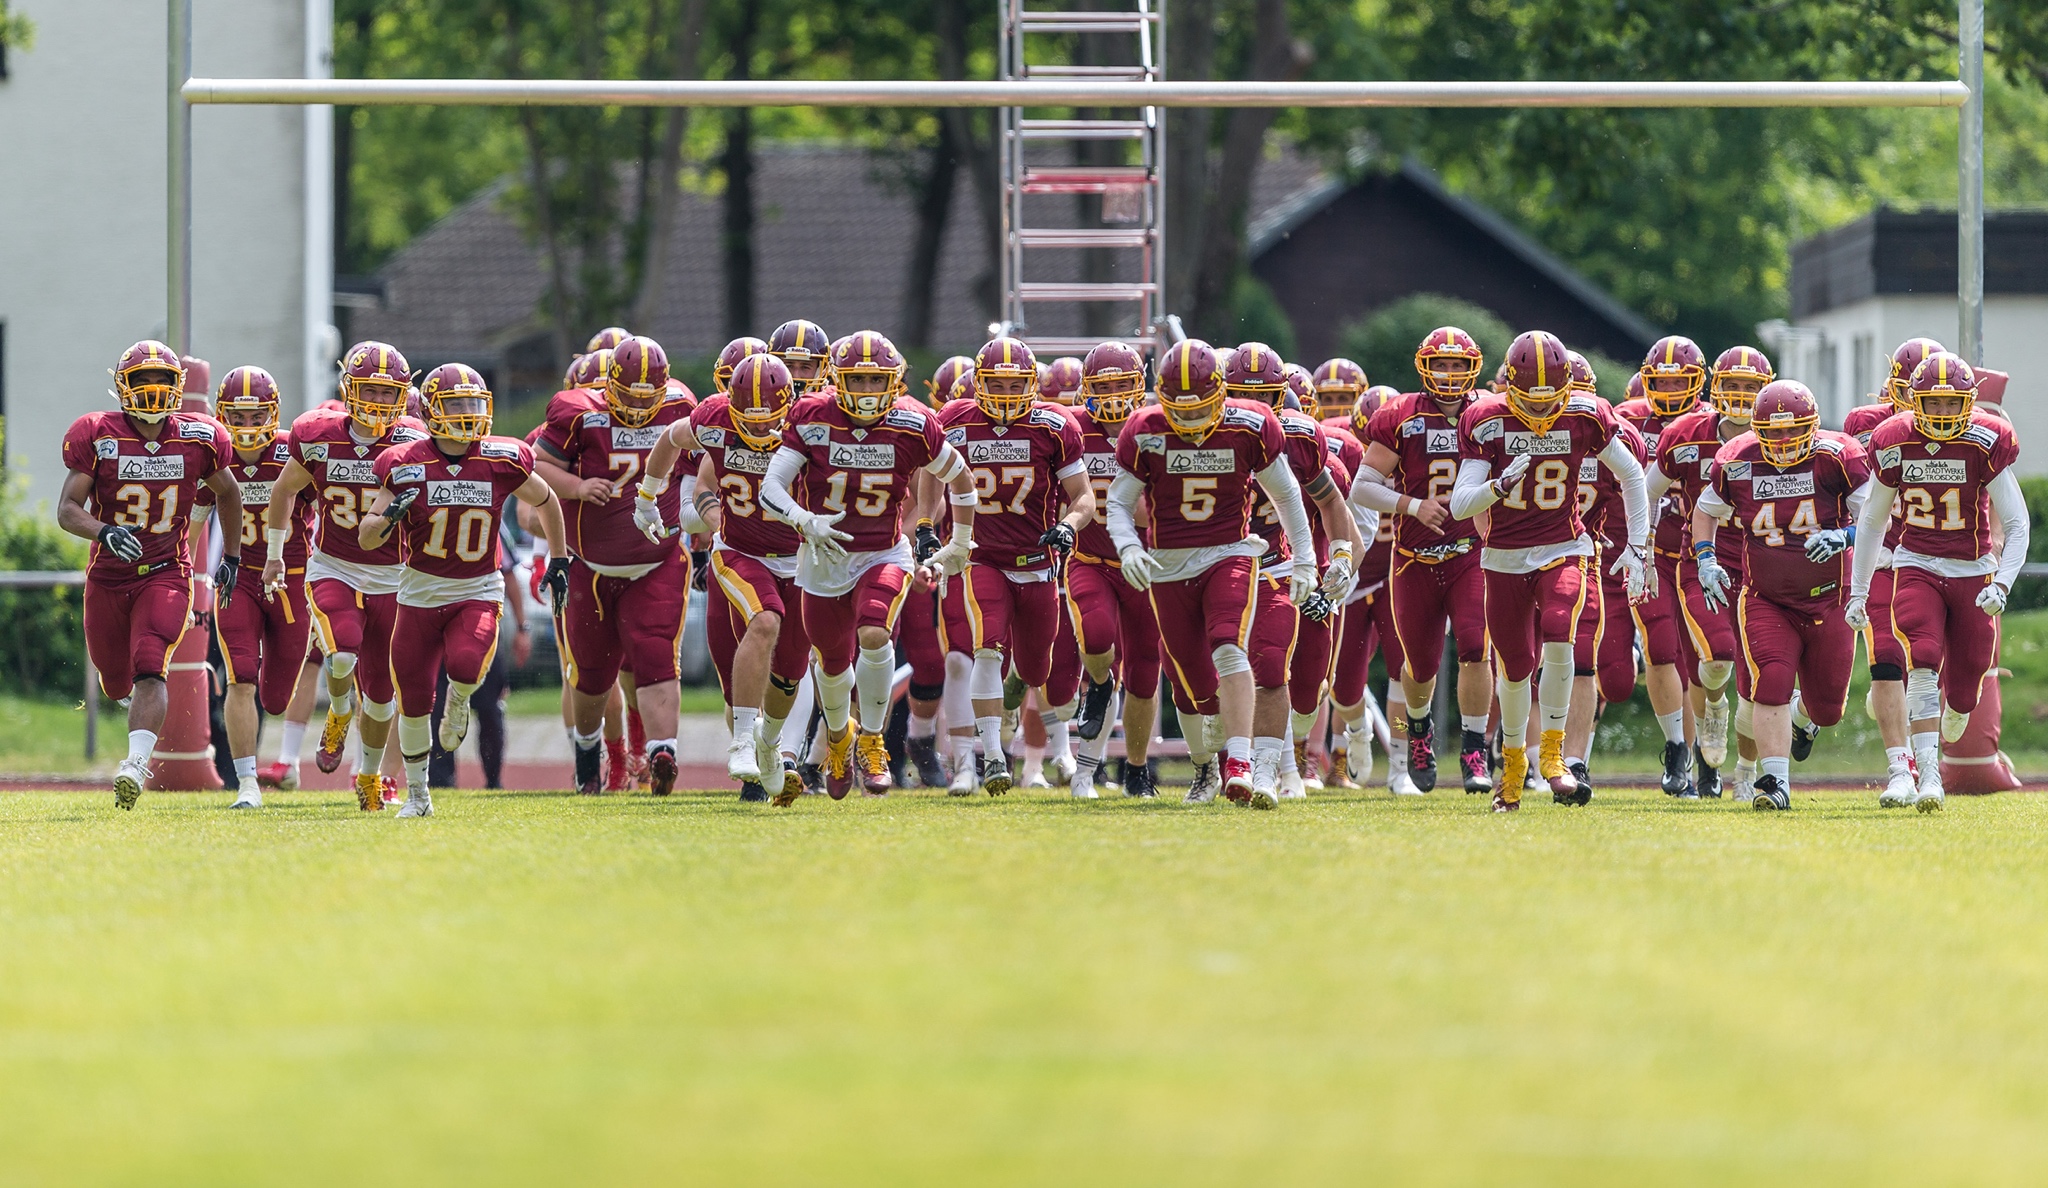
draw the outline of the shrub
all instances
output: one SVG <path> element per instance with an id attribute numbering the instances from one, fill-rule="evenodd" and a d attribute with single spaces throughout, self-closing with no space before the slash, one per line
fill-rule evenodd
<path id="1" fill-rule="evenodd" d="M 1294 359 L 1297 347 L 1297 339 L 1290 319 L 1269 287 L 1250 273 L 1240 275 L 1232 294 L 1236 336 L 1230 342 L 1212 344 L 1218 346 L 1231 346 L 1246 342 L 1262 342 L 1271 347 L 1283 359 Z M 1316 364 L 1305 364 L 1312 369 Z"/>
<path id="2" fill-rule="evenodd" d="M 38 589 L 0 587 L 0 677 L 16 689 L 68 694 L 78 690 L 83 680 L 82 591 L 76 588 Z M 27 506 L 18 484 L 0 484 L 0 571 L 79 570 L 87 563 L 85 543 L 61 531 L 44 505 Z"/>
<path id="3" fill-rule="evenodd" d="M 1387 384 L 1401 391 L 1415 391 L 1419 381 L 1414 368 L 1414 355 L 1419 344 L 1432 330 L 1445 325 L 1457 325 L 1473 335 L 1485 354 L 1480 383 L 1490 380 L 1515 335 L 1501 319 L 1479 305 L 1440 294 L 1420 292 L 1385 306 L 1347 325 L 1339 334 L 1340 352 L 1362 365 L 1371 383 Z"/>

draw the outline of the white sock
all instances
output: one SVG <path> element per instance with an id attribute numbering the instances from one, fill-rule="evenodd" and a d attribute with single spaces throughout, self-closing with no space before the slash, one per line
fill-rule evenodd
<path id="1" fill-rule="evenodd" d="M 400 716 L 397 724 L 398 740 L 407 778 L 409 796 L 421 797 L 427 794 L 427 768 L 431 751 L 432 729 L 429 716 Z M 376 764 L 369 764 L 360 770 L 373 771 L 381 764 L 382 752 L 380 747 Z"/>
<path id="2" fill-rule="evenodd" d="M 254 779 L 256 774 L 256 760 L 254 756 L 234 758 L 234 770 L 238 780 Z"/>
<path id="3" fill-rule="evenodd" d="M 823 712 L 827 731 L 834 735 L 842 733 L 847 726 L 851 715 L 851 696 L 855 678 L 850 668 L 837 674 L 818 673 L 818 700 Z"/>
<path id="4" fill-rule="evenodd" d="M 1497 684 L 1502 716 L 1502 747 L 1522 748 L 1526 743 L 1526 730 L 1531 700 L 1530 682 L 1526 679 L 1512 683 L 1503 676 Z"/>
<path id="5" fill-rule="evenodd" d="M 1002 736 L 1002 720 L 1000 716 L 978 717 L 975 724 L 983 755 L 990 757 L 1002 756 L 1004 752 Z"/>
<path id="6" fill-rule="evenodd" d="M 572 729 L 571 736 L 572 745 L 576 751 L 585 751 L 595 749 L 601 745 L 602 739 L 602 728 L 587 735 Z"/>
<path id="7" fill-rule="evenodd" d="M 353 691 L 349 691 L 337 698 L 330 697 L 330 712 L 336 716 L 345 716 L 353 713 L 354 703 Z"/>
<path id="8" fill-rule="evenodd" d="M 667 739 L 648 739 L 645 744 L 645 754 L 650 757 L 658 750 L 665 749 L 672 755 L 676 754 L 677 740 L 673 738 Z"/>
<path id="9" fill-rule="evenodd" d="M 1182 717 L 1183 730 L 1191 761 L 1198 765 L 1214 760 L 1215 755 L 1207 743 L 1209 716 L 1197 714 L 1187 714 Z"/>
<path id="10" fill-rule="evenodd" d="M 1895 773 L 1907 770 L 1909 759 L 1912 755 L 1908 747 L 1886 748 L 1886 753 L 1889 772 Z"/>
<path id="11" fill-rule="evenodd" d="M 1786 789 L 1790 788 L 1789 766 L 1790 760 L 1788 756 L 1764 757 L 1761 762 L 1763 774 L 1769 776 L 1775 776 Z"/>
<path id="12" fill-rule="evenodd" d="M 1286 733 L 1280 743 L 1280 765 L 1279 770 L 1282 775 L 1299 774 L 1293 744 L 1295 736 L 1291 721 Z"/>
<path id="13" fill-rule="evenodd" d="M 732 734 L 734 738 L 751 737 L 760 715 L 758 707 L 732 707 Z"/>
<path id="14" fill-rule="evenodd" d="M 1487 714 L 1471 715 L 1467 714 L 1460 714 L 1461 730 L 1484 735 L 1490 722 Z"/>
<path id="15" fill-rule="evenodd" d="M 307 724 L 288 720 L 281 725 L 278 761 L 293 769 L 299 766 L 303 743 L 307 730 Z"/>
<path id="16" fill-rule="evenodd" d="M 954 759 L 954 768 L 956 774 L 962 771 L 973 771 L 975 763 L 975 738 L 972 732 L 964 734 L 954 734 L 950 736 Z"/>
<path id="17" fill-rule="evenodd" d="M 764 712 L 761 721 L 764 737 L 776 741 L 779 749 L 785 725 L 785 719 L 769 717 Z"/>
<path id="18" fill-rule="evenodd" d="M 381 746 L 374 749 L 365 744 L 360 747 L 361 759 L 361 764 L 357 771 L 362 772 L 378 773 L 381 768 L 386 748 Z"/>
<path id="19" fill-rule="evenodd" d="M 1245 736 L 1231 736 L 1226 739 L 1225 752 L 1226 757 L 1243 761 L 1249 761 L 1252 749 L 1252 740 Z"/>
<path id="20" fill-rule="evenodd" d="M 1118 720 L 1121 702 L 1121 691 L 1113 691 L 1105 711 L 1104 726 L 1094 740 L 1083 740 L 1077 756 L 1077 762 L 1087 762 L 1099 766 L 1104 759 L 1113 733 L 1112 727 Z"/>
<path id="21" fill-rule="evenodd" d="M 1657 714 L 1658 725 L 1667 743 L 1683 743 L 1683 720 L 1684 712 L 1682 707 L 1667 714 Z"/>
<path id="22" fill-rule="evenodd" d="M 1574 766 L 1583 763 L 1583 757 L 1569 755 L 1564 757 L 1564 761 L 1565 765 L 1568 770 Z"/>
<path id="23" fill-rule="evenodd" d="M 1389 781 L 1394 780 L 1409 769 L 1409 747 L 1406 729 L 1407 712 L 1404 688 L 1396 678 L 1389 681 L 1387 697 L 1384 708 L 1389 728 Z"/>
<path id="24" fill-rule="evenodd" d="M 128 758 L 128 762 L 146 765 L 152 756 L 158 737 L 156 733 L 144 730 L 130 730 L 129 735 L 130 744 Z"/>
<path id="25" fill-rule="evenodd" d="M 1059 717 L 1056 711 L 1048 710 L 1041 713 L 1041 721 L 1047 735 L 1046 756 L 1057 762 L 1063 761 L 1071 762 L 1073 758 L 1069 722 Z"/>
<path id="26" fill-rule="evenodd" d="M 885 646 L 876 649 L 862 648 L 855 666 L 855 678 L 859 696 L 859 712 L 862 729 L 869 733 L 882 733 L 886 728 L 895 669 L 893 648 Z"/>
<path id="27" fill-rule="evenodd" d="M 908 738 L 931 738 L 935 736 L 937 719 L 936 713 L 929 716 L 922 716 L 913 711 L 909 717 L 907 732 Z"/>
<path id="28" fill-rule="evenodd" d="M 1738 758 L 1735 771 L 1735 781 L 1738 785 L 1753 781 L 1758 766 L 1754 760 Z"/>
<path id="29" fill-rule="evenodd" d="M 1938 755 L 1939 749 L 1939 732 L 1915 732 L 1911 734 L 1911 744 L 1917 760 L 1931 753 Z"/>
<path id="30" fill-rule="evenodd" d="M 1573 649 L 1571 643 L 1545 643 L 1542 648 L 1542 660 L 1538 685 L 1538 695 L 1542 710 L 1542 728 L 1545 733 L 1562 732 L 1568 714 L 1574 670 Z"/>

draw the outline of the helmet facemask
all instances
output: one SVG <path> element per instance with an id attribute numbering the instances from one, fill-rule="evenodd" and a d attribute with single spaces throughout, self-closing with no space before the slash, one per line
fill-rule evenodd
<path id="1" fill-rule="evenodd" d="M 427 402 L 429 432 L 436 438 L 463 443 L 472 443 L 489 435 L 492 423 L 492 395 L 487 389 L 477 386 L 461 384 L 434 392 Z"/>
<path id="2" fill-rule="evenodd" d="M 1705 368 L 1691 364 L 1658 363 L 1645 365 L 1641 370 L 1645 397 L 1655 415 L 1667 419 L 1684 415 L 1695 407 L 1706 380 Z"/>
<path id="3" fill-rule="evenodd" d="M 1801 417 L 1783 411 L 1775 413 L 1768 421 L 1754 422 L 1752 426 L 1759 443 L 1765 461 L 1780 468 L 1799 465 L 1812 455 L 1816 437 L 1817 417 Z"/>
<path id="4" fill-rule="evenodd" d="M 219 418 L 227 429 L 231 443 L 236 450 L 244 452 L 255 452 L 266 448 L 275 441 L 281 426 L 281 413 L 277 403 L 249 400 L 222 400 L 217 407 Z"/>
<path id="5" fill-rule="evenodd" d="M 853 365 L 834 368 L 833 381 L 841 408 L 851 419 L 864 424 L 879 420 L 890 408 L 903 390 L 901 368 Z"/>
<path id="6" fill-rule="evenodd" d="M 1170 428 L 1178 435 L 1186 439 L 1198 442 L 1206 438 L 1221 418 L 1226 391 L 1220 380 L 1206 393 L 1169 396 L 1164 388 L 1158 391 L 1157 398 Z"/>
<path id="7" fill-rule="evenodd" d="M 629 383 L 622 377 L 614 376 L 607 379 L 605 388 L 608 408 L 614 422 L 627 428 L 636 428 L 648 424 L 658 412 L 667 395 L 666 386 L 646 383 Z"/>
<path id="8" fill-rule="evenodd" d="M 1525 389 L 1515 386 L 1511 381 L 1505 397 L 1510 409 L 1533 431 L 1539 434 L 1547 433 L 1560 416 L 1571 393 L 1571 387 L 1535 386 Z"/>
<path id="9" fill-rule="evenodd" d="M 1142 372 L 1114 371 L 1096 373 L 1083 378 L 1080 400 L 1096 422 L 1105 425 L 1120 425 L 1129 419 L 1143 393 L 1144 376 Z"/>
<path id="10" fill-rule="evenodd" d="M 114 394 L 120 407 L 130 418 L 143 423 L 158 423 L 182 406 L 185 373 L 182 366 L 169 361 L 151 361 L 116 373 L 116 389 Z"/>

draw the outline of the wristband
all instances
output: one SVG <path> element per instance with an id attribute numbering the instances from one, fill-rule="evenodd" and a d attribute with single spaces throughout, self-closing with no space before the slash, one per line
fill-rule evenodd
<path id="1" fill-rule="evenodd" d="M 1352 543 L 1348 540 L 1338 540 L 1331 545 L 1330 554 L 1332 562 L 1342 559 L 1348 562 L 1352 556 Z"/>
<path id="2" fill-rule="evenodd" d="M 1716 556 L 1716 549 L 1712 540 L 1694 541 L 1693 550 L 1696 561 Z"/>
<path id="3" fill-rule="evenodd" d="M 291 534 L 289 529 L 276 529 L 266 528 L 265 537 L 270 553 L 275 556 L 281 556 L 281 551 L 286 547 Z"/>
<path id="4" fill-rule="evenodd" d="M 642 478 L 638 488 L 639 493 L 649 499 L 656 499 L 667 490 L 669 483 L 668 478 L 645 474 Z"/>
<path id="5" fill-rule="evenodd" d="M 1423 502 L 1421 499 L 1414 497 L 1409 497 L 1408 501 L 1408 505 L 1403 514 L 1413 517 L 1418 515 Z"/>
<path id="6" fill-rule="evenodd" d="M 1845 526 L 1846 538 L 1847 543 L 1853 546 L 1855 544 L 1857 533 L 1857 527 L 1853 524 Z"/>
<path id="7" fill-rule="evenodd" d="M 949 490 L 949 501 L 951 505 L 958 507 L 969 507 L 978 505 L 980 497 L 979 491 L 958 492 Z"/>

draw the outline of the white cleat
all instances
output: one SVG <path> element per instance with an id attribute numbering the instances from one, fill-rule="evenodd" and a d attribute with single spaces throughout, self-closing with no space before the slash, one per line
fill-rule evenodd
<path id="1" fill-rule="evenodd" d="M 1055 776 L 1055 782 L 1062 784 L 1072 784 L 1077 765 L 1073 757 L 1056 757 L 1053 761 Z"/>
<path id="2" fill-rule="evenodd" d="M 423 791 L 416 794 L 409 794 L 403 805 L 395 814 L 397 818 L 424 818 L 435 814 L 429 793 Z"/>
<path id="3" fill-rule="evenodd" d="M 1277 794 L 1280 800 L 1304 800 L 1308 798 L 1306 783 L 1299 771 L 1282 772 L 1278 782 Z"/>
<path id="4" fill-rule="evenodd" d="M 1918 797 L 1918 788 L 1911 771 L 1901 766 L 1890 773 L 1887 784 L 1878 801 L 1881 808 L 1913 807 Z"/>
<path id="5" fill-rule="evenodd" d="M 1067 781 L 1071 797 L 1075 799 L 1093 800 L 1100 799 L 1094 781 L 1095 769 L 1091 767 L 1085 774 L 1077 768 L 1069 777 Z"/>
<path id="6" fill-rule="evenodd" d="M 1207 762 L 1196 765 L 1189 789 L 1184 802 L 1191 805 L 1208 804 L 1213 802 L 1221 789 L 1221 783 L 1217 758 L 1213 758 Z"/>
<path id="7" fill-rule="evenodd" d="M 976 792 L 976 774 L 975 765 L 971 762 L 958 765 L 947 788 L 947 795 L 954 797 L 972 797 Z"/>
<path id="8" fill-rule="evenodd" d="M 757 768 L 764 776 L 770 776 L 783 770 L 783 764 L 777 738 L 768 737 L 763 727 L 757 719 L 754 746 Z"/>
<path id="9" fill-rule="evenodd" d="M 124 760 L 118 767 L 114 782 L 115 802 L 117 809 L 132 810 L 151 775 L 150 769 L 143 763 L 133 760 Z"/>
<path id="10" fill-rule="evenodd" d="M 1940 720 L 1940 733 L 1944 742 L 1953 743 L 1960 740 L 1968 727 L 1970 715 L 1956 711 L 1944 704 Z"/>
<path id="11" fill-rule="evenodd" d="M 1031 789 L 1045 789 L 1051 787 L 1044 772 L 1043 759 L 1028 762 L 1025 767 L 1023 777 L 1020 783 L 1022 788 Z"/>
<path id="12" fill-rule="evenodd" d="M 728 774 L 735 782 L 750 783 L 759 783 L 762 769 L 760 764 L 755 731 L 745 734 L 736 734 L 730 740 L 728 746 Z"/>
<path id="13" fill-rule="evenodd" d="M 1369 729 L 1347 729 L 1347 767 L 1353 781 L 1362 787 L 1371 780 L 1375 762 L 1372 750 L 1372 735 Z"/>
<path id="14" fill-rule="evenodd" d="M 456 695 L 451 687 L 438 733 L 438 739 L 442 749 L 451 754 L 457 753 L 466 736 L 471 718 L 471 707 L 468 697 Z"/>
<path id="15" fill-rule="evenodd" d="M 1724 766 L 1727 756 L 1727 733 L 1730 703 L 1730 699 L 1725 693 L 1719 700 L 1708 700 L 1699 724 L 1699 748 L 1704 761 L 1710 766 L 1717 768 Z"/>
<path id="16" fill-rule="evenodd" d="M 243 778 L 239 781 L 238 796 L 229 807 L 233 809 L 250 809 L 262 807 L 262 799 L 259 784 L 253 776 Z"/>
<path id="17" fill-rule="evenodd" d="M 1390 794 L 1398 798 L 1405 797 L 1421 797 L 1425 794 L 1413 781 L 1406 771 L 1395 770 L 1390 772 L 1387 788 Z"/>
<path id="18" fill-rule="evenodd" d="M 1938 762 L 1922 766 L 1913 807 L 1923 813 L 1939 811 L 1944 807 L 1945 793 Z"/>
<path id="19" fill-rule="evenodd" d="M 1259 809 L 1270 809 L 1278 803 L 1278 784 L 1280 757 L 1278 752 L 1268 751 L 1254 751 L 1251 764 L 1252 792 L 1251 807 Z"/>

